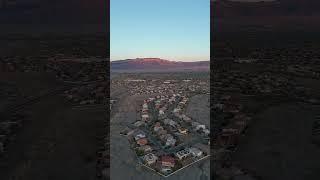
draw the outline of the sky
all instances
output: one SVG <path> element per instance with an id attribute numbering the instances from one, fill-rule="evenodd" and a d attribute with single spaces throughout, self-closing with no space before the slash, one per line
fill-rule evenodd
<path id="1" fill-rule="evenodd" d="M 277 1 L 275 0 L 231 0 L 229 1 L 233 1 L 246 2 L 258 2 L 267 1 L 265 2 L 272 1 Z M 218 1 L 216 0 L 211 0 L 214 1 Z"/>
<path id="2" fill-rule="evenodd" d="M 210 0 L 111 0 L 110 5 L 110 52 L 111 60 L 119 60 L 146 57 L 154 57 L 177 61 L 198 61 L 210 59 Z"/>

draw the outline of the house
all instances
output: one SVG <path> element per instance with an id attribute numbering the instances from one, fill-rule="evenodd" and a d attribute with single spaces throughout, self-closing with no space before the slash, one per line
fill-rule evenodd
<path id="1" fill-rule="evenodd" d="M 200 149 L 192 147 L 192 148 L 189 149 L 190 153 L 195 157 L 198 157 L 202 156 L 203 153 Z"/>
<path id="2" fill-rule="evenodd" d="M 197 131 L 201 129 L 203 130 L 206 129 L 205 125 L 200 125 L 202 124 L 198 125 L 195 127 L 196 132 Z"/>
<path id="3" fill-rule="evenodd" d="M 176 138 L 175 140 L 174 137 L 172 135 L 168 134 L 168 136 L 166 138 L 166 144 L 164 145 L 169 146 L 174 146 L 176 142 Z"/>
<path id="4" fill-rule="evenodd" d="M 174 113 L 174 116 L 180 119 L 184 118 L 182 117 L 184 116 L 178 113 Z"/>
<path id="5" fill-rule="evenodd" d="M 136 133 L 135 131 L 134 138 L 136 141 L 139 139 L 147 137 L 146 136 L 146 134 L 142 131 L 137 131 Z"/>
<path id="6" fill-rule="evenodd" d="M 143 145 L 145 146 L 141 146 L 139 149 L 145 152 L 151 152 L 153 150 L 151 146 L 147 145 Z"/>
<path id="7" fill-rule="evenodd" d="M 143 146 L 148 144 L 148 142 L 147 138 L 141 138 L 136 141 L 138 145 Z"/>
<path id="8" fill-rule="evenodd" d="M 165 125 L 169 125 L 173 127 L 176 127 L 177 123 L 174 121 L 170 119 L 165 119 L 164 122 Z"/>
<path id="9" fill-rule="evenodd" d="M 166 114 L 165 113 L 163 109 L 160 109 L 159 112 L 159 116 Z"/>
<path id="10" fill-rule="evenodd" d="M 158 109 L 160 108 L 161 104 L 159 103 L 155 103 L 155 108 Z"/>
<path id="11" fill-rule="evenodd" d="M 169 167 L 162 167 L 161 170 L 162 173 L 167 174 L 171 173 L 172 171 L 173 170 Z"/>
<path id="12" fill-rule="evenodd" d="M 179 128 L 178 131 L 182 134 L 186 135 L 188 133 L 188 129 L 184 128 Z"/>
<path id="13" fill-rule="evenodd" d="M 148 121 L 149 119 L 149 115 L 147 114 L 142 114 L 142 119 L 141 117 L 142 121 Z"/>
<path id="14" fill-rule="evenodd" d="M 148 164 L 149 165 L 154 164 L 158 159 L 158 157 L 152 153 L 150 153 L 146 155 L 143 157 L 144 162 Z"/>
<path id="15" fill-rule="evenodd" d="M 159 130 L 157 133 L 159 136 L 164 135 L 168 134 L 167 133 L 167 131 L 163 129 L 164 130 Z"/>
<path id="16" fill-rule="evenodd" d="M 190 151 L 188 149 L 184 149 L 180 151 L 179 151 L 175 154 L 177 158 L 179 158 L 181 160 L 189 156 L 190 155 Z"/>
<path id="17" fill-rule="evenodd" d="M 164 129 L 163 128 L 162 126 L 161 126 L 159 122 L 157 122 L 156 124 L 155 122 L 154 131 L 157 132 Z"/>
<path id="18" fill-rule="evenodd" d="M 182 120 L 186 121 L 187 122 L 191 122 L 191 118 L 183 114 L 182 116 Z"/>
<path id="19" fill-rule="evenodd" d="M 206 129 L 203 129 L 203 133 L 207 136 L 210 134 L 210 130 Z"/>
<path id="20" fill-rule="evenodd" d="M 169 103 L 174 102 L 176 101 L 175 97 L 173 97 L 169 99 Z"/>
<path id="21" fill-rule="evenodd" d="M 144 103 L 142 107 L 144 108 L 142 109 L 148 109 L 148 104 L 146 103 Z"/>
<path id="22" fill-rule="evenodd" d="M 175 165 L 175 159 L 173 157 L 169 156 L 162 156 L 161 159 L 161 165 L 164 167 L 174 167 Z"/>
<path id="23" fill-rule="evenodd" d="M 179 108 L 175 108 L 173 111 L 173 113 L 178 113 L 182 110 Z"/>
<path id="24" fill-rule="evenodd" d="M 168 134 L 161 134 L 160 136 L 159 134 L 159 139 L 163 141 L 166 141 L 167 137 Z"/>
<path id="25" fill-rule="evenodd" d="M 155 102 L 155 104 L 160 104 L 161 102 L 158 98 Z M 160 98 L 160 97 L 159 96 L 159 98 Z"/>
<path id="26" fill-rule="evenodd" d="M 183 101 L 182 101 L 178 103 L 180 104 L 179 105 L 183 106 L 187 103 Z"/>
<path id="27" fill-rule="evenodd" d="M 148 109 L 142 109 L 141 113 L 142 111 L 142 114 L 147 114 L 148 113 Z"/>

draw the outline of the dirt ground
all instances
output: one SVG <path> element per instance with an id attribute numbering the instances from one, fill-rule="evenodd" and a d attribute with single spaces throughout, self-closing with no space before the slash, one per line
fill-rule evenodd
<path id="1" fill-rule="evenodd" d="M 208 127 L 209 129 L 210 127 L 210 95 L 196 95 L 192 97 L 191 97 L 189 102 L 191 105 L 187 107 L 186 114 L 197 121 L 197 122 L 202 123 Z"/>

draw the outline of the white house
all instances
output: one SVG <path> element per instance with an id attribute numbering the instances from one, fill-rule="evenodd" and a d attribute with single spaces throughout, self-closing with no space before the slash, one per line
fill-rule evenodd
<path id="1" fill-rule="evenodd" d="M 203 156 L 202 155 L 203 153 L 200 149 L 192 147 L 192 148 L 189 149 L 190 153 L 195 157 Z"/>
<path id="2" fill-rule="evenodd" d="M 143 122 L 144 121 L 148 121 L 149 119 L 149 115 L 147 114 L 142 114 L 141 118 Z"/>
<path id="3" fill-rule="evenodd" d="M 177 158 L 178 157 L 180 160 L 187 157 L 190 155 L 190 151 L 188 149 L 184 149 L 180 151 L 179 151 L 175 154 Z"/>
<path id="4" fill-rule="evenodd" d="M 138 131 L 140 132 L 136 132 L 134 136 L 135 140 L 140 140 L 138 139 L 145 138 L 146 137 L 145 133 L 142 131 Z"/>
<path id="5" fill-rule="evenodd" d="M 199 124 L 201 125 L 197 125 L 195 128 L 196 132 L 197 131 L 201 129 L 204 129 L 202 130 L 206 129 L 205 125 Z"/>
<path id="6" fill-rule="evenodd" d="M 149 165 L 153 164 L 157 161 L 158 157 L 152 153 L 148 153 L 150 154 L 145 155 L 143 158 L 145 162 Z"/>
<path id="7" fill-rule="evenodd" d="M 175 140 L 174 137 L 172 135 L 168 134 L 166 141 L 166 146 L 174 146 L 176 142 L 176 138 Z"/>
<path id="8" fill-rule="evenodd" d="M 205 135 L 209 135 L 210 134 L 210 130 L 206 129 L 203 129 L 203 131 Z"/>
<path id="9" fill-rule="evenodd" d="M 148 104 L 146 103 L 144 103 L 142 107 L 144 108 L 142 109 L 148 109 Z"/>

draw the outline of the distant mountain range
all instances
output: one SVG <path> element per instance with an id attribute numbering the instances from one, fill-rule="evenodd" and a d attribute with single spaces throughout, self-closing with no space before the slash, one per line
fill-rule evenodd
<path id="1" fill-rule="evenodd" d="M 320 7 L 320 0 L 286 0 L 264 1 L 262 0 L 258 2 L 235 1 L 227 0 L 211 0 L 211 4 L 212 16 L 217 17 L 234 17 L 253 16 L 251 17 L 258 16 L 301 16 L 320 15 L 319 7 Z"/>
<path id="2" fill-rule="evenodd" d="M 148 72 L 161 71 L 167 72 L 168 71 L 209 71 L 210 67 L 210 61 L 201 61 L 191 62 L 171 61 L 158 58 L 137 58 L 135 59 L 130 59 L 114 61 L 111 62 L 111 71 L 117 72 L 118 71 L 130 72 L 141 71 L 145 72 L 148 71 Z"/>

